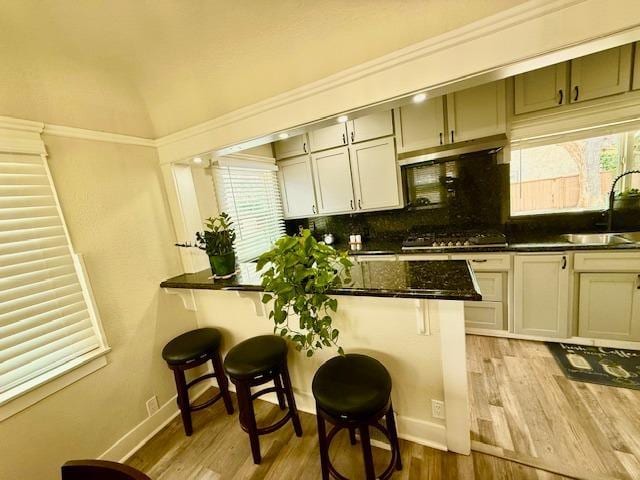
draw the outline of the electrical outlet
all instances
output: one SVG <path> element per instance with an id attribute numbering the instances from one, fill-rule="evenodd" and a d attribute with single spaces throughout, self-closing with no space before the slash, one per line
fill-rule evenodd
<path id="1" fill-rule="evenodd" d="M 444 410 L 445 406 L 443 401 L 439 400 L 432 399 L 431 404 L 432 402 L 432 417 L 441 419 L 445 419 L 445 414 Z"/>
<path id="2" fill-rule="evenodd" d="M 146 403 L 146 408 L 148 413 L 148 417 L 153 415 L 159 410 L 159 406 L 158 401 L 156 396 L 152 396 Z"/>

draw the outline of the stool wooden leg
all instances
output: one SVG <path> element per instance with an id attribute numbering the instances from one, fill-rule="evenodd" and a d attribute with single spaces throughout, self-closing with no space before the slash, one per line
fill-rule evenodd
<path id="1" fill-rule="evenodd" d="M 324 418 L 317 412 L 317 425 L 319 441 L 319 445 L 321 462 L 322 480 L 330 480 L 329 467 L 329 456 L 327 440 L 326 427 Z"/>
<path id="2" fill-rule="evenodd" d="M 282 383 L 279 372 L 274 375 L 274 384 L 276 388 L 276 393 L 278 401 L 279 406 L 281 410 L 285 410 L 286 408 L 284 391 Z"/>
<path id="3" fill-rule="evenodd" d="M 217 352 L 211 359 L 215 376 L 225 405 L 226 410 L 228 414 L 233 414 L 234 411 L 232 402 L 228 387 L 229 383 L 224 371 L 221 360 L 219 352 Z"/>
<path id="4" fill-rule="evenodd" d="M 402 470 L 402 463 L 399 442 L 398 438 L 396 425 L 392 406 L 391 404 L 385 416 L 386 418 L 386 423 L 387 429 L 389 433 L 390 438 L 391 446 L 396 452 L 396 470 Z"/>
<path id="5" fill-rule="evenodd" d="M 245 425 L 248 431 L 253 459 L 255 464 L 260 464 L 261 458 L 259 439 L 254 409 L 249 385 L 241 380 L 236 383 L 237 391 L 241 413 L 244 419 Z"/>
<path id="6" fill-rule="evenodd" d="M 366 480 L 375 480 L 375 472 L 372 453 L 372 450 L 368 426 L 367 424 L 359 426 L 361 444 L 364 460 L 365 472 L 365 476 Z"/>
<path id="7" fill-rule="evenodd" d="M 282 370 L 281 368 L 282 379 L 284 383 L 284 388 L 290 413 L 296 436 L 301 437 L 303 432 L 302 431 L 301 425 L 296 405 L 292 387 L 290 379 L 287 365 L 285 360 Z"/>
<path id="8" fill-rule="evenodd" d="M 177 392 L 178 401 L 178 405 L 180 409 L 184 430 L 186 435 L 190 437 L 193 432 L 189 398 L 184 371 L 179 369 L 173 369 Z"/>
<path id="9" fill-rule="evenodd" d="M 351 445 L 356 445 L 356 430 L 354 427 L 350 427 L 348 428 L 349 432 L 349 436 Z"/>

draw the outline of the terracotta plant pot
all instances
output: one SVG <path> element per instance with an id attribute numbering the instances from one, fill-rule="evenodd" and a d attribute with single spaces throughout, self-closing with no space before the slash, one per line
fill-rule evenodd
<path id="1" fill-rule="evenodd" d="M 231 274 L 235 272 L 235 251 L 224 255 L 210 256 L 209 258 L 212 271 L 215 275 L 220 276 L 225 276 Z"/>

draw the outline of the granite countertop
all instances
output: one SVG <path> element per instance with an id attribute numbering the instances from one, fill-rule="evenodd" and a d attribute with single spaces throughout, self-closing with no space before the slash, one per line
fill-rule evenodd
<path id="1" fill-rule="evenodd" d="M 349 250 L 348 244 L 338 243 L 333 246 L 338 250 L 348 250 L 350 255 L 383 255 L 406 254 L 470 253 L 504 252 L 531 252 L 587 250 L 629 250 L 640 249 L 640 243 L 635 243 L 595 245 L 569 243 L 560 235 L 528 234 L 508 237 L 506 246 L 493 246 L 470 248 L 437 248 L 406 250 L 402 250 L 402 239 L 384 240 L 372 239 L 364 242 L 361 250 Z"/>
<path id="2" fill-rule="evenodd" d="M 453 300 L 480 301 L 482 298 L 474 276 L 467 262 L 462 260 L 426 261 L 400 261 L 391 262 L 364 262 L 355 264 L 351 271 L 353 280 L 351 284 L 329 291 L 329 295 L 340 295 Z M 190 274 L 183 274 L 164 281 L 159 286 L 167 288 L 200 289 L 234 291 L 262 291 L 259 275 L 255 272 L 255 263 L 246 263 L 239 266 L 238 274 L 231 279 L 213 280 L 209 269 Z"/>

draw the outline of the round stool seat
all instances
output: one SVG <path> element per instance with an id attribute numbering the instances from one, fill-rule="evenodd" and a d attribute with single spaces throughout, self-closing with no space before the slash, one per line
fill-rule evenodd
<path id="1" fill-rule="evenodd" d="M 165 361 L 171 365 L 185 364 L 216 352 L 219 348 L 221 340 L 221 334 L 216 328 L 201 328 L 184 333 L 168 342 L 162 351 L 162 355 Z"/>
<path id="2" fill-rule="evenodd" d="M 224 361 L 224 369 L 231 377 L 238 378 L 249 378 L 276 367 L 280 366 L 287 352 L 287 346 L 286 342 L 283 338 L 272 335 L 264 335 L 251 338 L 244 341 L 233 347 L 228 353 Z"/>
<path id="3" fill-rule="evenodd" d="M 329 414 L 343 419 L 352 420 L 366 419 L 384 409 L 389 401 L 392 385 L 391 378 L 385 367 L 377 360 L 368 356 L 357 354 L 348 354 L 344 356 L 334 357 L 322 365 L 315 374 L 312 385 L 313 394 L 319 407 Z"/>

